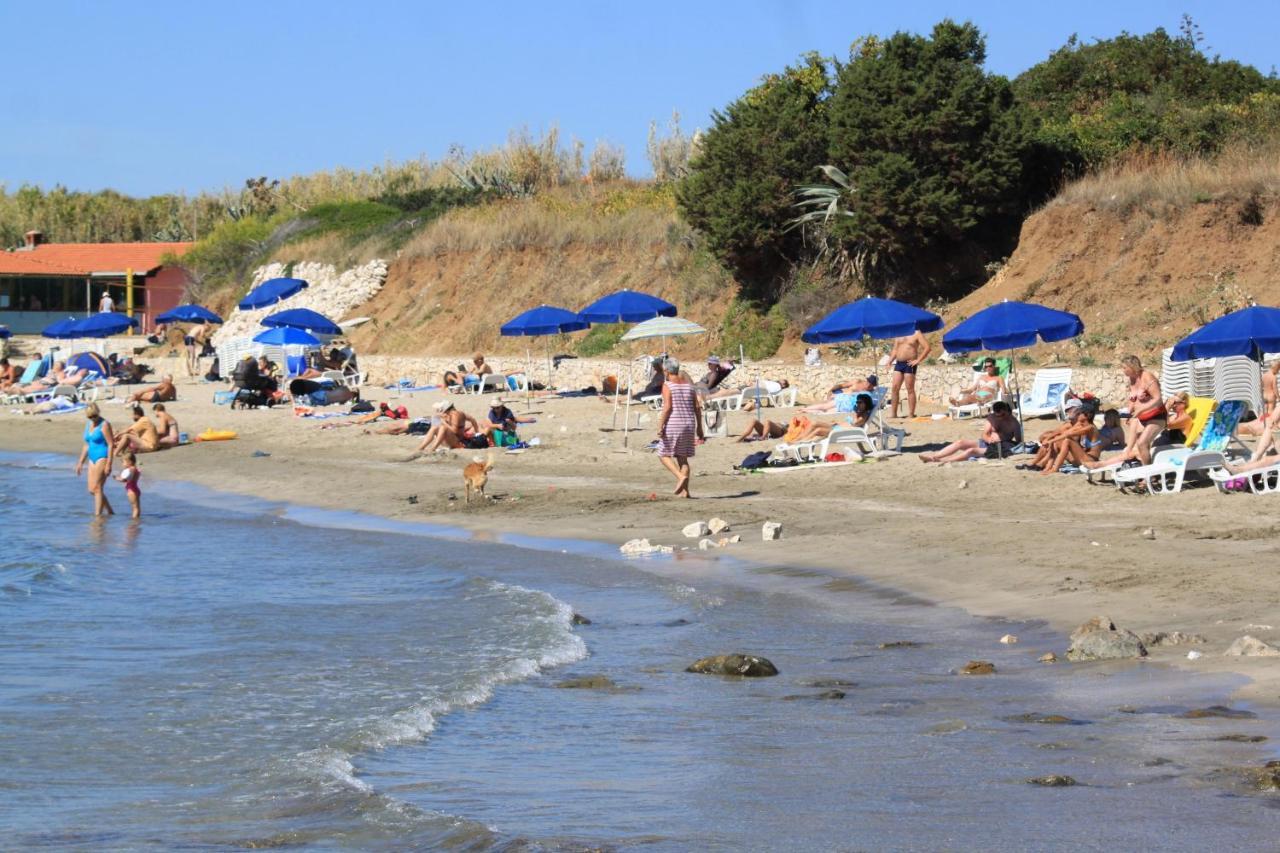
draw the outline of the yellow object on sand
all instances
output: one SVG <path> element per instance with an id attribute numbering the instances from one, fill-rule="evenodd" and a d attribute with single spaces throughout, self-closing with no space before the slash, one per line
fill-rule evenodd
<path id="1" fill-rule="evenodd" d="M 195 437 L 195 442 L 223 441 L 236 439 L 238 435 L 235 431 L 227 430 L 214 430 L 210 428 Z"/>
<path id="2" fill-rule="evenodd" d="M 1216 402 L 1213 398 L 1199 397 L 1192 396 L 1188 398 L 1187 413 L 1192 419 L 1192 425 L 1184 433 L 1186 437 L 1185 446 L 1193 448 L 1197 446 L 1202 432 L 1212 416 L 1216 406 Z"/>

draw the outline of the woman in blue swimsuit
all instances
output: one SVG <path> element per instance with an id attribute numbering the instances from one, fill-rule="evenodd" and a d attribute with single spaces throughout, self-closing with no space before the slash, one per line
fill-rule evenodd
<path id="1" fill-rule="evenodd" d="M 94 496 L 95 515 L 115 515 L 104 491 L 105 483 L 110 476 L 114 457 L 114 436 L 110 424 L 102 417 L 97 405 L 91 403 L 86 408 L 85 413 L 87 420 L 84 431 L 84 444 L 75 468 L 76 477 L 80 475 L 87 460 L 88 464 L 88 492 Z"/>

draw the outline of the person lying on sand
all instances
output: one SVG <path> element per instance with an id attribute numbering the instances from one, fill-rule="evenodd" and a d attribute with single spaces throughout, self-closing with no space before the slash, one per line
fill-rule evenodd
<path id="1" fill-rule="evenodd" d="M 1021 429 L 1007 402 L 998 401 L 993 404 L 991 414 L 987 416 L 981 439 L 965 439 L 954 442 L 934 453 L 922 453 L 918 455 L 922 462 L 931 463 L 957 462 L 980 457 L 1001 458 L 1010 454 L 1014 445 L 1021 441 Z"/>
<path id="2" fill-rule="evenodd" d="M 436 403 L 434 408 L 440 420 L 432 426 L 417 449 L 416 454 L 432 453 L 442 448 L 457 449 L 467 446 L 467 442 L 482 432 L 481 427 L 475 418 L 457 409 L 451 401 L 445 400 Z"/>
<path id="3" fill-rule="evenodd" d="M 126 402 L 132 403 L 145 402 L 171 402 L 176 400 L 177 394 L 173 376 L 165 373 L 158 384 L 154 387 L 140 390 L 129 397 Z"/>

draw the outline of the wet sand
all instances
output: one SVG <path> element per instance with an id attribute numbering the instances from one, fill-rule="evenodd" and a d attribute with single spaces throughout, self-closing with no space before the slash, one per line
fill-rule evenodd
<path id="1" fill-rule="evenodd" d="M 1205 487 L 1172 496 L 1138 496 L 1087 483 L 1082 475 L 1039 476 L 1002 461 L 923 466 L 913 454 L 980 431 L 979 421 L 900 421 L 910 431 L 904 456 L 827 469 L 744 474 L 731 470 L 747 453 L 770 446 L 713 438 L 694 457 L 693 501 L 672 498 L 673 479 L 642 446 L 654 437 L 657 417 L 650 412 L 624 453 L 622 429 L 611 429 L 612 407 L 594 399 L 534 400 L 522 438 L 540 437 L 541 445 L 519 454 L 497 453 L 489 484 L 490 502 L 465 505 L 461 468 L 484 451 L 461 451 L 409 461 L 418 437 L 366 435 L 359 426 L 324 429 L 346 419 L 296 419 L 289 410 L 232 411 L 211 402 L 215 386 L 190 384 L 169 408 L 191 436 L 207 428 L 237 430 L 236 441 L 204 443 L 140 457 L 145 477 L 188 479 L 220 490 L 411 520 L 461 525 L 476 530 L 591 539 L 618 544 L 638 536 L 679 549 L 698 545 L 680 534 L 685 523 L 715 516 L 727 520 L 743 541 L 721 552 L 747 560 L 812 566 L 842 572 L 985 616 L 1044 621 L 1061 635 L 1060 658 L 1072 627 L 1100 613 L 1135 632 L 1176 630 L 1205 635 L 1207 644 L 1151 648 L 1152 659 L 1206 672 L 1238 671 L 1253 680 L 1238 697 L 1263 704 L 1280 701 L 1280 658 L 1226 658 L 1221 653 L 1243 633 L 1280 645 L 1280 573 L 1273 571 L 1279 529 L 1271 497 L 1221 494 Z M 20 416 L 0 413 L 0 447 L 10 450 L 78 453 L 83 420 L 80 415 Z M 415 416 L 428 416 L 438 392 L 397 400 Z M 462 410 L 483 417 L 488 398 L 454 397 Z M 760 527 L 765 520 L 783 523 L 782 541 L 761 542 Z M 104 403 L 104 413 L 119 428 L 130 422 L 124 405 Z M 734 412 L 729 432 L 739 432 L 750 416 Z M 1048 420 L 1028 423 L 1029 437 L 1052 425 Z M 1205 653 L 1198 661 L 1185 660 L 1190 647 Z M 1141 534 L 1154 527 L 1154 541 Z"/>

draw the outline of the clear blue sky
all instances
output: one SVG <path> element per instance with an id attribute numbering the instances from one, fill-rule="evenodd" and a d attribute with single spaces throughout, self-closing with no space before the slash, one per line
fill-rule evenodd
<path id="1" fill-rule="evenodd" d="M 389 158 L 442 157 L 453 142 L 474 150 L 501 143 L 513 127 L 538 131 L 553 124 L 590 144 L 601 138 L 624 146 L 632 174 L 648 172 L 644 149 L 648 124 L 679 110 L 686 130 L 707 125 L 710 113 L 807 50 L 843 57 L 857 35 L 927 30 L 942 17 L 973 20 L 988 36 L 988 67 L 1010 76 L 1043 59 L 1073 32 L 1088 40 L 1163 26 L 1174 33 L 1183 12 L 1190 12 L 1205 32 L 1207 50 L 1270 70 L 1277 59 L 1280 2 L 967 2 L 802 2 L 798 0 L 703 0 L 628 2 L 390 2 L 357 3 L 239 2 L 181 3 L 0 0 L 0 77 L 6 84 L 0 107 L 0 181 L 11 190 L 24 183 L 92 190 L 109 187 L 133 194 L 219 189 L 259 174 L 280 177 L 341 165 L 360 169 Z"/>

